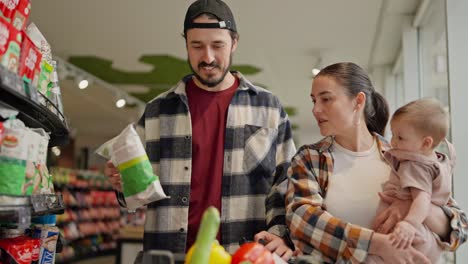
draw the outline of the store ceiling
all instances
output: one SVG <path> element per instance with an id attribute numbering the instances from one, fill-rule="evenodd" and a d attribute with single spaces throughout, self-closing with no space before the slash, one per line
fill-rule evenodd
<path id="1" fill-rule="evenodd" d="M 393 65 L 400 48 L 402 25 L 411 22 L 420 0 L 296 0 L 287 2 L 280 0 L 226 0 L 234 12 L 240 36 L 240 43 L 234 58 L 234 64 L 250 65 L 262 69 L 259 73 L 248 76 L 252 81 L 264 85 L 278 96 L 285 106 L 296 107 L 297 113 L 291 120 L 300 127 L 295 132 L 295 138 L 302 144 L 311 142 L 319 137 L 312 115 L 309 95 L 312 77 L 312 68 L 340 61 L 354 61 L 370 71 L 382 65 Z M 181 35 L 185 11 L 192 0 L 141 0 L 137 1 L 119 0 L 42 0 L 32 2 L 31 20 L 38 26 L 50 43 L 54 54 L 64 59 L 74 56 L 93 56 L 112 61 L 112 67 L 121 71 L 134 72 L 151 72 L 154 66 L 139 62 L 140 57 L 146 55 L 168 55 L 182 60 L 186 59 L 185 43 Z M 117 109 L 114 105 L 114 94 L 96 84 L 80 91 L 72 80 L 64 80 L 62 84 L 65 111 L 77 137 L 77 144 L 95 146 L 115 135 L 128 123 L 137 119 L 139 115 L 138 109 Z M 135 92 L 147 89 L 138 84 L 118 85 L 125 90 Z"/>

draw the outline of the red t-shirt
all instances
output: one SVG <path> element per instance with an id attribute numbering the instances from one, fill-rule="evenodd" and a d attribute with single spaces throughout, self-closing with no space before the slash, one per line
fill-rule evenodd
<path id="1" fill-rule="evenodd" d="M 221 211 L 221 189 L 223 170 L 225 131 L 228 108 L 232 98 L 239 85 L 237 77 L 234 83 L 230 88 L 217 92 L 209 92 L 198 87 L 193 80 L 188 81 L 186 90 L 191 117 L 192 131 L 192 168 L 187 238 L 186 245 L 187 251 L 195 241 L 203 213 L 210 206 L 214 206 Z M 217 237 L 220 241 L 220 232 Z"/>

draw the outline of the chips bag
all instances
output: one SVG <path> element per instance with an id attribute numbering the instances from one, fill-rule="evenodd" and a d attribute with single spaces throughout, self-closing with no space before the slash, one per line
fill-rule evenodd
<path id="1" fill-rule="evenodd" d="M 110 140 L 97 149 L 96 153 L 112 161 L 119 171 L 121 175 L 123 192 L 128 209 L 133 210 L 149 203 L 163 199 L 168 198 L 165 194 L 161 186 L 158 176 L 154 175 L 151 164 L 146 153 L 142 143 L 134 127 L 130 124 L 116 137 Z"/>

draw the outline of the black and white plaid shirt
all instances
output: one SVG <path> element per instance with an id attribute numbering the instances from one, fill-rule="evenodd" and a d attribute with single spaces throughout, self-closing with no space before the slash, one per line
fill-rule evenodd
<path id="1" fill-rule="evenodd" d="M 287 115 L 277 97 L 267 90 L 254 86 L 239 73 L 233 73 L 240 80 L 239 86 L 229 106 L 226 124 L 223 175 L 222 182 L 221 243 L 231 254 L 237 249 L 239 240 L 244 237 L 250 240 L 258 232 L 266 230 L 279 236 L 284 236 L 286 232 L 285 219 L 285 210 L 286 174 L 292 157 L 296 151 L 291 132 L 291 125 Z M 146 216 L 144 239 L 144 250 L 157 249 L 169 250 L 175 253 L 183 253 L 185 249 L 189 209 L 192 155 L 191 121 L 185 89 L 186 82 L 193 76 L 187 76 L 175 86 L 148 103 L 138 126 L 143 129 L 146 142 L 146 150 L 153 167 L 154 173 L 159 176 L 165 193 L 172 198 L 149 204 Z"/>

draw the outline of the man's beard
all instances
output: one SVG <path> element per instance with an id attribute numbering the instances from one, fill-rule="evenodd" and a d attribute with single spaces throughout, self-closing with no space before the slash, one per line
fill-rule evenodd
<path id="1" fill-rule="evenodd" d="M 202 78 L 193 68 L 189 60 L 188 63 L 194 75 L 200 83 L 206 86 L 211 88 L 216 86 L 222 82 L 229 71 L 232 61 L 232 52 L 229 58 L 229 62 L 228 67 L 225 68 L 220 78 L 219 79 L 211 80 L 207 80 Z M 221 70 L 221 69 L 220 65 L 215 62 L 208 64 L 204 62 L 202 62 L 197 65 L 198 69 L 205 66 L 217 68 Z"/>

